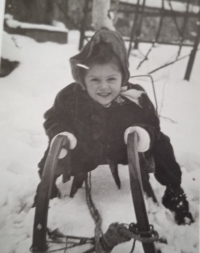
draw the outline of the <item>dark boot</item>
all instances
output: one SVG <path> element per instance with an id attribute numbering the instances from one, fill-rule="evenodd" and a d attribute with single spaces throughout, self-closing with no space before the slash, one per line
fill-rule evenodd
<path id="1" fill-rule="evenodd" d="M 61 197 L 61 195 L 60 190 L 57 188 L 56 183 L 57 176 L 54 180 L 52 187 L 50 199 L 56 198 L 57 197 Z"/>
<path id="2" fill-rule="evenodd" d="M 56 185 L 56 183 L 57 177 L 54 177 L 54 179 L 51 191 L 50 199 L 56 198 L 57 197 L 61 197 L 61 194 L 59 190 Z M 38 189 L 39 185 L 38 185 L 34 199 L 34 203 L 33 203 L 32 207 L 36 207 L 36 202 L 38 194 Z"/>
<path id="3" fill-rule="evenodd" d="M 73 198 L 76 193 L 78 190 L 78 189 L 82 187 L 83 183 L 86 179 L 87 177 L 87 173 L 81 173 L 75 176 L 74 177 L 70 193 L 70 197 Z"/>
<path id="4" fill-rule="evenodd" d="M 186 198 L 186 196 L 183 190 L 180 186 L 173 187 L 170 185 L 166 187 L 165 193 L 162 199 L 162 202 L 165 207 L 171 211 L 174 212 L 175 216 L 176 223 L 179 225 L 184 225 L 188 224 L 189 225 L 194 222 L 193 218 L 190 212 L 189 211 L 189 204 Z"/>

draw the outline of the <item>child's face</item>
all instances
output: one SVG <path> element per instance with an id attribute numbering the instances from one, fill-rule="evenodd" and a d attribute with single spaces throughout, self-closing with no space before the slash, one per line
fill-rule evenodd
<path id="1" fill-rule="evenodd" d="M 85 76 L 85 83 L 87 91 L 90 97 L 94 99 L 97 102 L 106 107 L 108 107 L 112 101 L 114 99 L 119 95 L 121 88 L 122 79 L 122 75 L 119 69 L 116 65 L 112 63 L 107 63 L 109 64 L 96 64 L 91 67 L 90 68 L 87 72 Z"/>

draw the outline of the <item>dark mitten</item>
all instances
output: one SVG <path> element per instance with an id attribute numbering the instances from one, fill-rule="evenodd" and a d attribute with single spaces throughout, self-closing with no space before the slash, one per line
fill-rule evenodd
<path id="1" fill-rule="evenodd" d="M 190 212 L 189 211 L 189 204 L 187 200 L 186 196 L 183 190 L 180 186 L 176 186 L 168 185 L 166 189 L 165 193 L 162 199 L 162 202 L 164 206 L 170 210 L 175 213 L 175 219 L 177 224 L 180 225 L 184 225 L 188 224 L 188 225 L 194 222 L 193 218 Z"/>

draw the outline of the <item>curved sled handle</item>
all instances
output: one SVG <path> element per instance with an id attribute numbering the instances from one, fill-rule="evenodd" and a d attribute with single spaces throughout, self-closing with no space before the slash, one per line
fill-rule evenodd
<path id="1" fill-rule="evenodd" d="M 70 148 L 70 142 L 67 136 L 63 135 L 58 135 L 53 142 L 53 143 L 50 144 L 50 149 L 48 155 L 48 156 L 50 155 L 54 155 L 57 159 L 59 155 L 61 150 L 63 149 L 61 148 L 65 148 L 68 151 Z"/>
<path id="2" fill-rule="evenodd" d="M 58 159 L 61 149 L 66 148 L 69 152 L 70 143 L 68 137 L 63 135 L 58 135 L 55 139 L 49 150 L 47 158 L 45 164 L 40 184 L 38 186 L 36 201 L 36 206 L 34 223 L 33 232 L 33 241 L 31 249 L 32 252 L 46 252 L 47 248 L 46 239 L 48 214 L 49 202 L 53 182 L 56 171 L 57 163 L 58 165 Z M 67 162 L 70 163 L 70 158 L 68 153 Z"/>
<path id="3" fill-rule="evenodd" d="M 135 132 L 131 133 L 129 133 L 128 138 L 127 144 L 128 150 L 128 155 L 129 163 L 136 165 L 134 166 L 136 170 L 137 176 L 140 181 L 141 187 L 142 185 L 142 180 L 141 176 L 140 167 L 138 151 L 138 145 L 139 137 L 137 133 Z"/>
<path id="4" fill-rule="evenodd" d="M 55 139 L 50 147 L 44 168 L 44 169 L 41 180 L 42 182 L 43 178 L 50 178 L 49 177 L 50 175 L 53 179 L 53 175 L 54 176 L 56 172 L 56 168 L 58 163 L 59 158 L 58 158 L 61 151 L 64 147 L 66 149 L 69 154 L 70 146 L 70 142 L 67 136 L 63 135 L 58 135 Z M 50 196 L 51 190 L 50 192 L 49 190 L 49 198 Z M 45 179 L 46 182 L 47 179 Z M 63 177 L 64 179 L 64 174 Z"/>
<path id="5" fill-rule="evenodd" d="M 144 194 L 142 181 L 141 172 L 138 153 L 138 142 L 139 138 L 137 133 L 133 132 L 128 135 L 127 147 L 128 151 L 128 160 L 129 168 L 130 184 L 132 197 L 133 201 L 133 205 L 135 210 L 136 219 L 137 219 L 138 230 L 143 233 L 142 237 L 151 237 L 150 232 L 149 234 L 150 228 L 147 213 L 144 200 Z M 157 253 L 154 243 L 141 243 L 143 244 L 143 248 L 145 253 Z"/>

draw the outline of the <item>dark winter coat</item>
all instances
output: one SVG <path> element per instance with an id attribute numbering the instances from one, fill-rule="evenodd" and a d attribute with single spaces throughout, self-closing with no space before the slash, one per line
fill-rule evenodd
<path id="1" fill-rule="evenodd" d="M 93 170 L 100 164 L 107 163 L 108 159 L 115 163 L 127 164 L 127 147 L 124 141 L 124 133 L 127 128 L 131 126 L 141 126 L 149 133 L 151 142 L 150 149 L 155 161 L 155 175 L 159 182 L 164 185 L 173 184 L 180 184 L 181 180 L 181 173 L 180 168 L 175 159 L 173 150 L 169 138 L 160 132 L 159 124 L 159 120 L 153 106 L 145 92 L 135 92 L 140 95 L 135 103 L 121 95 L 111 103 L 110 107 L 104 107 L 93 100 L 84 88 L 84 84 L 80 74 L 80 68 L 76 65 L 84 62 L 92 54 L 94 47 L 97 43 L 108 43 L 121 62 L 123 79 L 122 80 L 122 85 L 133 91 L 142 90 L 141 86 L 128 83 L 129 76 L 128 63 L 128 59 L 124 42 L 119 33 L 114 31 L 110 31 L 106 29 L 102 29 L 95 34 L 79 54 L 70 59 L 73 77 L 76 82 L 71 84 L 59 92 L 52 107 L 45 114 L 45 120 L 44 127 L 50 141 L 56 134 L 67 131 L 73 134 L 77 139 L 77 146 L 71 152 L 72 175 Z M 60 171 L 64 171 L 66 168 L 65 158 L 59 160 L 58 164 Z M 41 175 L 43 170 L 48 151 L 48 148 L 44 156 L 39 165 Z"/>
<path id="2" fill-rule="evenodd" d="M 67 131 L 73 134 L 77 139 L 77 145 L 71 153 L 72 175 L 82 172 L 90 171 L 96 168 L 99 164 L 106 163 L 108 158 L 118 163 L 127 164 L 127 148 L 124 139 L 124 133 L 127 128 L 131 126 L 140 126 L 147 130 L 150 136 L 151 144 L 159 137 L 159 121 L 153 106 L 146 94 L 142 93 L 138 100 L 140 103 L 139 105 L 126 98 L 119 97 L 121 102 L 117 99 L 112 102 L 110 107 L 106 108 L 94 101 L 88 94 L 84 87 L 81 76 L 80 68 L 76 65 L 84 62 L 92 53 L 96 44 L 101 43 L 107 43 L 120 60 L 122 67 L 122 86 L 126 86 L 129 89 L 143 90 L 140 86 L 128 83 L 129 75 L 128 64 L 128 59 L 124 42 L 122 38 L 118 32 L 102 29 L 95 34 L 78 55 L 76 55 L 70 59 L 73 77 L 76 82 L 71 84 L 59 92 L 52 108 L 45 113 L 45 120 L 44 127 L 48 136 L 50 141 L 58 133 Z M 43 169 L 47 154 L 47 151 L 44 157 L 39 164 L 39 168 Z M 58 164 L 63 167 L 65 166 L 65 159 L 61 159 Z"/>
<path id="3" fill-rule="evenodd" d="M 100 164 L 104 164 L 107 163 L 107 158 L 119 164 L 127 164 L 127 147 L 124 141 L 124 133 L 127 128 L 131 126 L 141 126 L 149 133 L 151 141 L 151 146 L 159 137 L 159 120 L 156 114 L 155 110 L 146 93 L 142 93 L 139 99 L 139 105 L 124 97 L 122 101 L 114 100 L 110 107 L 105 107 L 95 101 L 88 95 L 87 91 L 82 89 L 80 85 L 76 83 L 72 83 L 59 92 L 52 108 L 45 113 L 45 120 L 44 127 L 50 140 L 58 133 L 67 131 L 73 134 L 77 139 L 77 145 L 71 153 L 72 175 L 93 170 Z M 142 90 L 141 86 L 128 83 L 128 88 L 131 89 Z M 40 164 L 40 168 L 44 167 L 45 156 Z M 60 163 L 63 164 L 62 158 Z"/>

